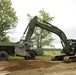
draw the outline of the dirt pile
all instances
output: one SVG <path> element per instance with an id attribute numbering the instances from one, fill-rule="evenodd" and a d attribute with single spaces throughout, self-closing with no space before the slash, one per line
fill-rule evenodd
<path id="1" fill-rule="evenodd" d="M 76 62 L 72 63 L 63 63 L 63 61 L 50 61 L 36 60 L 31 61 L 33 60 L 29 61 L 30 60 L 9 60 L 7 61 L 0 61 L 0 75 L 6 75 L 4 74 L 9 75 L 76 75 Z"/>
<path id="2" fill-rule="evenodd" d="M 46 68 L 51 67 L 56 64 L 58 63 L 53 63 L 49 61 L 43 61 L 35 60 L 37 61 L 28 60 L 30 61 L 24 60 L 9 60 L 11 61 L 6 61 L 2 63 L 0 61 L 1 65 L 0 66 L 4 67 L 3 70 L 6 70 L 11 72 L 11 71 L 24 70 L 28 70 L 42 68 Z"/>

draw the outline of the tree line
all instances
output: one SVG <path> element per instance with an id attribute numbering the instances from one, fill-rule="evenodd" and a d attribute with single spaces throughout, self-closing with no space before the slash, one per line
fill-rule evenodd
<path id="1" fill-rule="evenodd" d="M 0 42 L 10 42 L 9 37 L 7 35 L 7 31 L 16 27 L 18 22 L 18 15 L 17 17 L 16 12 L 12 6 L 12 4 L 11 0 L 0 0 Z M 36 27 L 33 34 L 32 38 L 35 38 L 32 40 L 35 46 L 41 48 L 47 46 L 53 47 L 52 43 L 54 39 L 52 36 L 52 33 L 43 29 L 42 29 L 38 27 Z M 54 17 L 50 16 L 50 14 L 44 11 L 46 10 L 42 9 L 37 13 L 40 13 L 36 16 L 38 16 L 38 21 L 42 23 L 43 21 L 44 20 L 48 22 L 50 22 L 54 20 Z M 32 16 L 29 12 L 27 15 L 29 21 L 35 16 Z"/>

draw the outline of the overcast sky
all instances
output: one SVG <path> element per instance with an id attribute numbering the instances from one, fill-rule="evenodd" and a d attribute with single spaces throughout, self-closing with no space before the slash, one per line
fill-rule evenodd
<path id="1" fill-rule="evenodd" d="M 69 39 L 75 39 L 76 37 L 76 0 L 10 0 L 12 1 L 12 5 L 17 13 L 17 15 L 19 19 L 17 26 L 14 32 L 15 33 L 10 34 L 11 39 L 10 37 L 10 39 L 13 41 L 19 41 L 22 36 L 23 33 L 25 29 L 28 24 L 28 19 L 27 21 L 28 17 L 25 15 L 28 13 L 34 16 L 38 14 L 38 11 L 42 9 L 42 7 L 45 11 L 46 12 L 50 14 L 50 16 L 51 16 L 55 17 L 54 21 L 51 23 L 56 26 L 62 30 L 63 30 L 66 35 L 68 38 Z M 54 42 L 56 46 L 61 47 L 61 45 L 60 40 L 58 36 L 53 34 L 54 37 L 52 37 L 56 39 L 55 40 Z"/>

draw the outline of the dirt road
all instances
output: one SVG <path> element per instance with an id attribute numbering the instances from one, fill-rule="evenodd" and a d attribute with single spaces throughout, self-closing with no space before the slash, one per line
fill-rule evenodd
<path id="1" fill-rule="evenodd" d="M 31 61 L 23 60 L 10 60 L 6 61 L 0 61 L 0 75 L 76 75 L 76 62 L 72 63 L 63 63 L 61 60 L 60 62 L 54 61 L 48 61 L 34 60 L 36 61 L 29 60 Z"/>

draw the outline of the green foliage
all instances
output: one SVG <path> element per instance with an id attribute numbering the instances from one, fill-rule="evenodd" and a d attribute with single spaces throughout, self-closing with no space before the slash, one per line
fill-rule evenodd
<path id="1" fill-rule="evenodd" d="M 48 22 L 53 21 L 54 17 L 51 17 L 48 12 L 47 14 L 44 10 L 45 9 L 43 9 L 39 11 L 39 21 L 41 22 L 45 21 L 44 20 Z"/>
<path id="2" fill-rule="evenodd" d="M 16 11 L 15 13 L 14 8 L 12 8 L 12 4 L 10 0 L 0 0 L 0 41 L 9 41 L 8 37 L 6 35 L 6 31 L 15 27 L 16 27 L 16 26 L 18 19 L 16 15 Z"/>
<path id="3" fill-rule="evenodd" d="M 42 29 L 38 27 L 36 27 L 34 31 L 34 33 L 32 37 L 33 38 L 34 38 L 33 42 L 34 40 L 34 45 L 37 47 L 42 47 L 46 46 L 55 47 L 51 44 L 54 39 L 53 39 L 51 35 L 52 33 L 43 29 Z M 44 20 L 48 22 L 53 21 L 54 17 L 51 17 L 48 12 L 47 14 L 44 10 L 45 9 L 43 9 L 39 11 L 39 15 L 37 15 L 38 17 L 38 21 L 42 23 L 43 23 Z M 31 20 L 33 17 L 29 14 L 27 14 L 29 20 Z"/>

